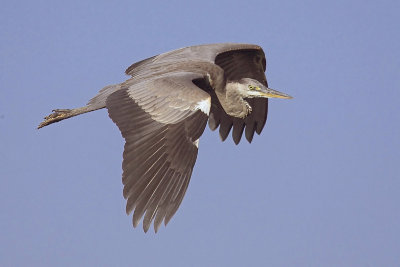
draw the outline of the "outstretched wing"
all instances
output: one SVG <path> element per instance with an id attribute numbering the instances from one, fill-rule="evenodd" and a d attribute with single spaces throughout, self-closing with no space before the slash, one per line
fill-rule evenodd
<path id="1" fill-rule="evenodd" d="M 202 134 L 206 125 L 211 104 L 211 96 L 193 84 L 192 80 L 202 78 L 199 74 L 182 72 L 165 75 L 152 80 L 143 81 L 121 89 L 110 95 L 107 99 L 106 105 L 110 117 L 117 125 L 126 141 L 123 157 L 123 176 L 122 180 L 124 185 L 123 195 L 127 200 L 126 210 L 128 214 L 134 210 L 133 219 L 133 227 L 137 226 L 144 214 L 143 229 L 147 231 L 154 219 L 154 228 L 156 232 L 164 219 L 165 226 L 177 210 L 185 194 L 197 156 L 198 146 L 198 140 Z"/>
<path id="2" fill-rule="evenodd" d="M 150 65 L 163 65 L 167 66 L 171 64 L 175 64 L 179 62 L 185 61 L 189 61 L 193 62 L 198 61 L 214 63 L 216 58 L 219 54 L 232 51 L 247 50 L 263 50 L 260 46 L 252 44 L 230 43 L 218 43 L 214 44 L 206 44 L 186 47 L 178 49 L 157 55 L 140 61 L 133 64 L 125 70 L 126 75 L 134 76 L 142 72 L 148 72 Z"/>

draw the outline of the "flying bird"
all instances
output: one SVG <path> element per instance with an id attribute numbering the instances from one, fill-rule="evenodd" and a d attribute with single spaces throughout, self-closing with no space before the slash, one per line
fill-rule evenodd
<path id="1" fill-rule="evenodd" d="M 266 63 L 265 54 L 260 46 L 249 44 L 223 43 L 186 47 L 151 57 L 133 64 L 125 72 L 130 78 L 123 83 L 106 86 L 83 107 L 71 109 L 57 109 L 47 116 L 38 128 L 75 116 L 100 109 L 107 108 L 110 117 L 118 127 L 125 140 L 122 168 L 123 196 L 127 200 L 126 211 L 128 215 L 134 210 L 132 221 L 135 228 L 143 218 L 143 228 L 146 233 L 154 220 L 154 229 L 156 233 L 162 222 L 166 225 L 176 212 L 186 192 L 197 156 L 200 138 L 208 122 L 210 128 L 215 131 L 219 126 L 219 135 L 224 142 L 232 128 L 232 139 L 238 145 L 243 133 L 248 141 L 252 141 L 254 133 L 260 134 L 266 122 L 268 106 L 268 98 L 280 98 L 289 99 L 291 96 L 269 88 L 265 77 Z"/>

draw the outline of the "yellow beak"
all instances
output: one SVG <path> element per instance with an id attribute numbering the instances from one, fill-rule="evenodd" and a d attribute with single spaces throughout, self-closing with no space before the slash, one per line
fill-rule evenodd
<path id="1" fill-rule="evenodd" d="M 277 98 L 288 99 L 292 99 L 293 97 L 289 95 L 278 91 L 270 88 L 262 88 L 260 92 L 261 95 L 267 98 Z"/>

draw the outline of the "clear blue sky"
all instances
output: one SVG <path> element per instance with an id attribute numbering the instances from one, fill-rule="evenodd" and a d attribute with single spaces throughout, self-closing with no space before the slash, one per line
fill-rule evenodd
<path id="1" fill-rule="evenodd" d="M 37 1 L 1 1 L 0 14 L 0 266 L 301 266 L 400 266 L 400 66 L 399 1 L 348 1 L 290 1 L 280 0 L 250 1 Z M 38 130 L 36 126 L 53 108 L 69 108 L 83 105 L 104 86 L 126 80 L 123 70 L 135 61 L 184 46 L 217 42 L 243 42 L 260 44 L 267 54 L 267 76 L 270 86 L 294 96 L 294 100 L 271 100 L 267 126 L 261 136 L 255 137 L 251 146 L 245 143 L 235 146 L 232 141 L 220 142 L 218 134 L 207 129 L 201 140 L 198 160 L 184 201 L 172 221 L 157 234 L 131 228 L 131 218 L 125 215 L 125 201 L 122 196 L 121 167 L 124 140 L 104 109 Z"/>

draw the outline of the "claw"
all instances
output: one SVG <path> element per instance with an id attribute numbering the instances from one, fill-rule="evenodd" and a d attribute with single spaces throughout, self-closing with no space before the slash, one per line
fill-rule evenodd
<path id="1" fill-rule="evenodd" d="M 39 124 L 38 129 L 39 129 L 50 124 L 54 123 L 67 118 L 70 117 L 71 111 L 71 109 L 56 109 L 51 111 L 53 112 L 53 113 L 45 117 L 43 122 Z"/>

